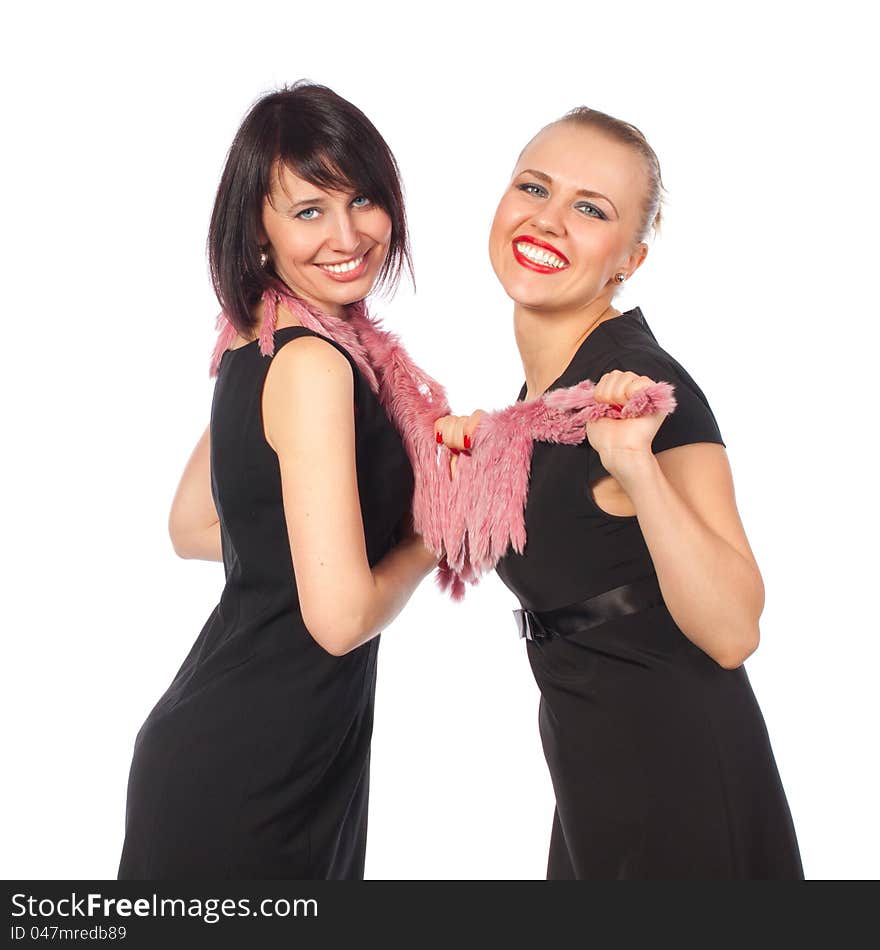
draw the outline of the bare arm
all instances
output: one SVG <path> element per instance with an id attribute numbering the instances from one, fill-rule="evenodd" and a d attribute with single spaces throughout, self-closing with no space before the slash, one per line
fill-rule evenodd
<path id="1" fill-rule="evenodd" d="M 222 557 L 219 520 L 211 492 L 210 453 L 210 426 L 208 426 L 197 443 L 188 461 L 175 494 L 169 517 L 168 528 L 175 552 L 182 558 L 221 561 Z"/>
<path id="2" fill-rule="evenodd" d="M 340 656 L 372 638 L 394 619 L 425 575 L 437 564 L 437 558 L 423 546 L 418 536 L 407 537 L 371 569 L 367 557 L 356 475 L 352 369 L 343 355 L 324 340 L 303 336 L 284 345 L 273 358 L 262 393 L 265 437 L 278 456 L 291 554 L 303 617 L 311 636 L 328 652 Z"/>
<path id="3" fill-rule="evenodd" d="M 737 668 L 757 648 L 759 640 L 759 620 L 764 604 L 764 584 L 737 511 L 731 472 L 725 448 L 718 444 L 696 443 L 668 449 L 657 454 L 634 453 L 624 461 L 612 461 L 617 479 L 635 507 L 637 518 L 655 567 L 666 605 L 682 632 L 724 668 Z"/>
<path id="4" fill-rule="evenodd" d="M 616 481 L 613 504 L 631 503 L 656 570 L 664 600 L 677 625 L 690 640 L 725 668 L 736 668 L 758 647 L 759 620 L 764 604 L 764 585 L 737 511 L 730 469 L 725 448 L 713 441 L 692 441 L 652 454 L 652 442 L 665 417 L 661 412 L 623 419 L 603 418 L 587 423 L 587 437 L 600 456 L 603 465 Z M 602 375 L 593 392 L 598 401 L 621 405 L 654 380 L 650 377 L 614 369 Z M 602 479 L 593 487 L 597 489 L 611 479 Z"/>

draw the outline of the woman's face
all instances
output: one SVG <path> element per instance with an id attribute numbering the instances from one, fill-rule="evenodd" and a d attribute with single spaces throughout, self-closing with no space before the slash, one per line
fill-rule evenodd
<path id="1" fill-rule="evenodd" d="M 270 195 L 264 201 L 262 218 L 263 240 L 275 270 L 295 295 L 331 315 L 342 316 L 344 306 L 364 298 L 373 287 L 388 253 L 392 230 L 391 217 L 367 198 L 352 191 L 324 190 L 299 177 L 286 166 L 279 163 L 275 167 Z"/>
<path id="2" fill-rule="evenodd" d="M 532 310 L 569 311 L 586 307 L 605 294 L 610 302 L 615 286 L 614 275 L 622 270 L 627 277 L 640 265 L 648 246 L 636 241 L 648 179 L 641 154 L 598 131 L 566 122 L 544 129 L 526 148 L 517 163 L 511 183 L 499 203 L 490 232 L 489 250 L 492 267 L 508 295 L 517 303 Z"/>

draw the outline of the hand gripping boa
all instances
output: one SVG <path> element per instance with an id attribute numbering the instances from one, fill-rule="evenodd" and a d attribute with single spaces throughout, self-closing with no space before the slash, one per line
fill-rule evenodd
<path id="1" fill-rule="evenodd" d="M 412 507 L 414 528 L 429 549 L 441 557 L 436 583 L 456 600 L 463 598 L 466 583 L 475 584 L 510 549 L 522 554 L 526 543 L 524 511 L 527 498 L 533 442 L 538 441 L 574 445 L 586 439 L 585 423 L 604 417 L 627 418 L 674 410 L 676 404 L 671 384 L 660 381 L 636 393 L 620 410 L 593 398 L 594 383 L 588 380 L 569 388 L 550 391 L 538 399 L 484 414 L 472 439 L 471 455 L 459 454 L 454 480 L 449 478 L 446 450 L 436 444 L 434 422 L 451 412 L 444 388 L 413 362 L 397 337 L 369 315 L 363 301 L 348 306 L 346 319 L 335 318 L 313 309 L 281 289 L 263 293 L 264 317 L 258 343 L 262 355 L 273 355 L 277 305 L 282 302 L 303 326 L 330 338 L 348 351 L 400 433 L 416 477 Z M 219 335 L 211 360 L 210 375 L 215 377 L 223 353 L 236 338 L 236 330 L 221 312 L 216 323 Z"/>

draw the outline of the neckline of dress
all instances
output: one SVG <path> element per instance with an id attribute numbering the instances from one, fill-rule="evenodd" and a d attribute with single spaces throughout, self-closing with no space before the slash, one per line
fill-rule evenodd
<path id="1" fill-rule="evenodd" d="M 223 351 L 222 357 L 229 353 L 235 353 L 247 349 L 255 344 L 259 343 L 259 337 L 258 337 L 240 346 L 229 348 Z M 309 329 L 302 326 L 302 324 L 294 324 L 288 326 L 276 328 L 274 333 L 278 333 L 290 329 L 298 328 Z"/>
<path id="2" fill-rule="evenodd" d="M 640 315 L 640 307 L 635 307 L 621 313 L 617 316 L 601 322 L 593 329 L 581 343 L 560 375 L 539 395 L 533 401 L 539 399 L 562 381 L 580 355 L 587 344 L 603 326 L 614 323 L 622 318 Z M 518 396 L 517 402 L 525 401 L 528 385 L 525 381 Z"/>

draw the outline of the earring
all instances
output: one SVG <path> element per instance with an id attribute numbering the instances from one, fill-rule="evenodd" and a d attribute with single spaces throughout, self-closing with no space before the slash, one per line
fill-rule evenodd
<path id="1" fill-rule="evenodd" d="M 265 268 L 269 260 L 269 256 L 267 252 L 261 248 L 259 257 L 260 267 Z"/>
<path id="2" fill-rule="evenodd" d="M 625 274 L 619 271 L 615 276 L 615 280 L 619 283 L 623 283 L 626 278 Z"/>

